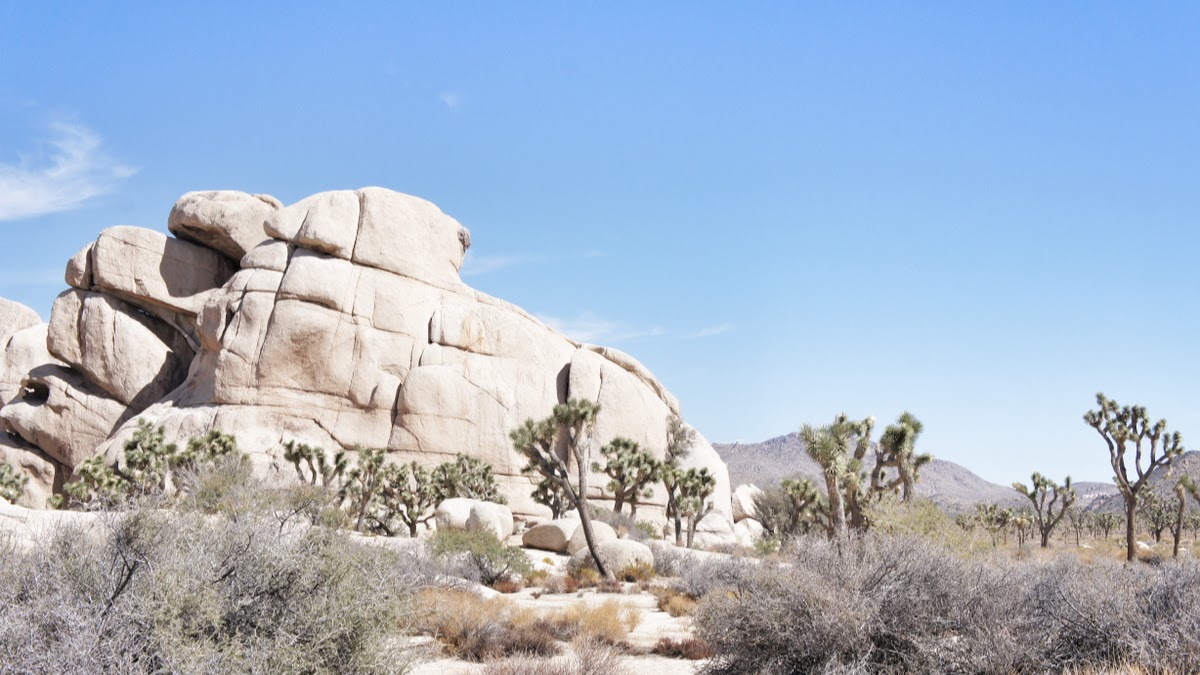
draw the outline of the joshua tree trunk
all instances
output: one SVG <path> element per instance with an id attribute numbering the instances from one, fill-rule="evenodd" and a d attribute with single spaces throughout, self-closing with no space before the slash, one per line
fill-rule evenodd
<path id="1" fill-rule="evenodd" d="M 614 497 L 614 504 L 613 509 L 614 513 L 620 514 L 622 512 L 624 505 L 624 493 L 618 489 Z"/>
<path id="2" fill-rule="evenodd" d="M 1126 497 L 1126 551 L 1127 561 L 1134 561 L 1136 553 L 1136 541 L 1135 525 L 1137 502 L 1137 498 L 1136 494 L 1132 494 Z"/>

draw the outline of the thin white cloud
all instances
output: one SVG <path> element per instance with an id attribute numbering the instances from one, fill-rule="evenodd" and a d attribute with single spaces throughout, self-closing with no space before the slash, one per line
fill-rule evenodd
<path id="1" fill-rule="evenodd" d="M 453 91 L 443 91 L 438 94 L 438 99 L 451 111 L 459 109 L 465 102 L 465 98 L 461 93 Z"/>
<path id="2" fill-rule="evenodd" d="M 690 338 L 704 338 L 719 335 L 727 332 L 733 328 L 732 324 L 728 323 L 723 323 L 719 325 L 703 328 L 687 336 Z"/>
<path id="3" fill-rule="evenodd" d="M 461 270 L 461 275 L 465 277 L 477 276 L 519 265 L 532 262 L 533 258 L 526 256 L 483 256 L 468 252 Z"/>
<path id="4" fill-rule="evenodd" d="M 98 135 L 82 125 L 59 123 L 49 126 L 53 136 L 48 142 L 52 149 L 47 158 L 35 160 L 23 155 L 17 164 L 0 163 L 0 221 L 8 221 L 77 209 L 91 199 L 111 192 L 120 181 L 134 174 L 135 170 L 107 157 L 101 150 L 102 141 Z"/>
<path id="5" fill-rule="evenodd" d="M 602 318 L 591 312 L 582 312 L 574 318 L 566 319 L 544 315 L 536 315 L 537 318 L 555 330 L 579 342 L 599 344 L 626 341 L 642 338 L 659 337 L 667 335 L 667 331 L 659 326 L 645 329 L 631 327 L 620 322 Z"/>

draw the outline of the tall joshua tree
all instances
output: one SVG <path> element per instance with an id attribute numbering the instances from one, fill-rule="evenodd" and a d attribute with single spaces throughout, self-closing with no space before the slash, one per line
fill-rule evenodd
<path id="1" fill-rule="evenodd" d="M 662 465 L 647 451 L 642 449 L 638 443 L 623 437 L 616 437 L 599 449 L 606 461 L 602 467 L 597 461 L 592 464 L 592 471 L 602 472 L 610 478 L 607 489 L 614 494 L 613 512 L 621 513 L 625 504 L 629 504 L 631 517 L 636 518 L 638 504 L 642 499 L 653 496 L 653 489 L 648 485 L 660 479 Z"/>
<path id="2" fill-rule="evenodd" d="M 1013 487 L 1031 501 L 1034 509 L 1034 523 L 1039 531 L 1041 548 L 1047 548 L 1052 532 L 1078 497 L 1071 485 L 1071 478 L 1067 476 L 1062 486 L 1037 472 L 1033 472 L 1030 488 L 1018 482 L 1013 483 Z"/>
<path id="3" fill-rule="evenodd" d="M 929 453 L 915 454 L 915 442 L 923 430 L 923 424 L 914 416 L 906 411 L 901 414 L 896 422 L 886 428 L 879 442 L 881 457 L 878 464 L 896 469 L 897 475 L 892 484 L 899 483 L 903 501 L 910 502 L 914 496 L 913 487 L 918 478 L 919 469 L 933 459 Z M 880 471 L 876 471 L 876 476 L 882 478 Z"/>
<path id="4" fill-rule="evenodd" d="M 679 416 L 672 414 L 667 421 L 668 430 L 666 451 L 660 474 L 666 493 L 666 515 L 669 521 L 673 521 L 676 547 L 684 545 L 683 516 L 679 508 L 680 479 L 683 473 L 681 462 L 688 456 L 695 441 L 696 433 L 691 427 L 687 426 Z"/>
<path id="5" fill-rule="evenodd" d="M 588 471 L 591 466 L 591 449 L 596 419 L 600 406 L 587 400 L 571 399 L 568 403 L 556 405 L 550 417 L 540 421 L 529 420 L 509 434 L 515 449 L 528 459 L 525 471 L 535 472 L 552 481 L 561 489 L 578 512 L 587 545 L 597 569 L 603 577 L 613 578 L 598 554 L 588 506 Z M 564 439 L 567 452 L 574 461 L 577 472 L 576 487 L 571 484 L 567 458 L 557 452 L 557 442 L 560 437 Z"/>
<path id="6" fill-rule="evenodd" d="M 1083 420 L 1101 435 L 1108 448 L 1115 481 L 1124 500 L 1126 523 L 1127 562 L 1135 558 L 1135 524 L 1140 495 L 1152 475 L 1160 469 L 1165 471 L 1184 450 L 1180 432 L 1168 432 L 1166 419 L 1161 419 L 1152 424 L 1144 406 L 1122 406 L 1098 392 L 1096 398 L 1099 409 L 1085 413 Z M 1127 453 L 1132 447 L 1134 453 L 1131 458 Z"/>

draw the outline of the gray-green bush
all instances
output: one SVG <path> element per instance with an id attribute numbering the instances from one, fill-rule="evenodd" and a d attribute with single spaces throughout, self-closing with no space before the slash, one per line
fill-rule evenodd
<path id="1" fill-rule="evenodd" d="M 1136 666 L 1151 672 L 1196 672 L 1200 667 L 1200 595 L 1193 590 L 1200 581 L 1200 564 L 1189 562 L 1152 567 L 1103 561 L 1087 564 L 1066 556 L 1049 563 L 993 557 L 964 558 L 920 539 L 867 536 L 836 544 L 812 537 L 797 541 L 784 565 L 750 565 L 724 570 L 725 580 L 706 592 L 694 618 L 698 637 L 713 645 L 719 656 L 704 669 L 708 673 L 975 673 L 1060 672 L 1070 669 Z M 711 584 L 710 570 L 684 571 L 684 583 Z"/>
<path id="2" fill-rule="evenodd" d="M 412 584 L 398 573 L 400 562 L 388 549 L 358 545 L 334 531 L 282 528 L 270 519 L 245 517 L 234 520 L 191 514 L 135 510 L 107 516 L 101 533 L 62 529 L 25 551 L 11 547 L 0 552 L 0 670 L 17 673 L 84 672 L 150 673 L 273 672 L 310 673 L 403 673 L 408 660 L 399 640 L 411 610 Z"/>

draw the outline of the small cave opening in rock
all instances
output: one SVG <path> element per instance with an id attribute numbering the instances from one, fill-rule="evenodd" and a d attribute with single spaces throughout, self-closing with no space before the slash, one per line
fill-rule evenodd
<path id="1" fill-rule="evenodd" d="M 32 381 L 23 384 L 21 392 L 21 400 L 31 405 L 40 405 L 46 403 L 49 397 L 49 388 L 45 383 Z"/>

